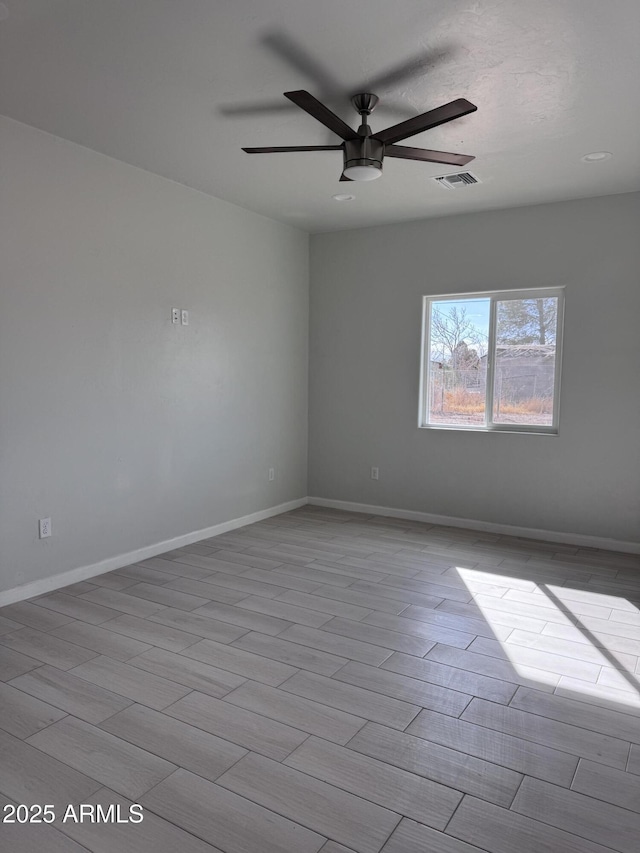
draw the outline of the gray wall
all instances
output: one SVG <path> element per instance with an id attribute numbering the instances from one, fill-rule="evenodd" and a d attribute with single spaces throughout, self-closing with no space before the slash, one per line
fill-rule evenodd
<path id="1" fill-rule="evenodd" d="M 313 236 L 311 242 L 310 412 L 309 495 L 498 523 L 636 541 L 640 540 L 640 194 L 627 194 L 587 200 L 428 220 L 400 225 Z M 559 436 L 425 430 L 417 429 L 421 306 L 422 295 L 566 285 L 566 310 Z M 380 466 L 380 481 L 368 479 L 371 465 Z"/>
<path id="2" fill-rule="evenodd" d="M 53 575 L 306 495 L 308 323 L 308 235 L 7 119 L 0 119 L 0 252 L 2 275 L 0 300 L 0 590 Z M 174 306 L 190 310 L 190 326 L 171 326 L 170 309 Z M 52 516 L 53 537 L 38 541 L 37 519 Z M 276 468 L 276 482 L 267 482 L 268 467 Z"/>

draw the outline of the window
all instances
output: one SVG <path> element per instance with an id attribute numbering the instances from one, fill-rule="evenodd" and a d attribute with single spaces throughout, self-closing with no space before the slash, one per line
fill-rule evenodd
<path id="1" fill-rule="evenodd" d="M 422 363 L 420 401 L 420 426 L 424 427 L 557 433 L 563 305 L 563 288 L 546 289 L 424 297 Z"/>

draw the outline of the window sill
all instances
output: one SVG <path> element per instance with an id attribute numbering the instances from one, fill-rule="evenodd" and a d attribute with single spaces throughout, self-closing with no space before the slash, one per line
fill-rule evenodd
<path id="1" fill-rule="evenodd" d="M 438 424 L 420 424 L 418 429 L 467 432 L 494 433 L 502 433 L 549 436 L 558 436 L 558 428 L 554 427 L 537 427 L 534 425 L 515 425 L 511 424 L 487 426 L 476 425 Z"/>

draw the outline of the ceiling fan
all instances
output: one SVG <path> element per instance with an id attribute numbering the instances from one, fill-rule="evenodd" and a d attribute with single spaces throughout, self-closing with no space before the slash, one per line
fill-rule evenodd
<path id="1" fill-rule="evenodd" d="M 283 93 L 286 97 L 340 137 L 344 141 L 338 145 L 312 146 L 263 147 L 243 148 L 246 153 L 277 153 L 339 150 L 343 151 L 343 171 L 339 181 L 369 181 L 381 177 L 384 156 L 458 166 L 463 166 L 473 160 L 474 156 L 396 145 L 399 141 L 461 117 L 475 111 L 477 107 L 463 97 L 373 134 L 367 120 L 379 101 L 375 94 L 367 93 L 357 94 L 351 98 L 351 103 L 361 117 L 361 124 L 357 131 L 353 129 L 307 91 L 299 90 Z"/>

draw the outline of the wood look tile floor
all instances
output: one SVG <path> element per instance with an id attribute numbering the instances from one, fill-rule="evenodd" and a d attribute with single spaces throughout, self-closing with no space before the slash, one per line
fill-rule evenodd
<path id="1" fill-rule="evenodd" d="M 57 816 L 54 824 L 0 824 L 0 848 L 8 853 L 121 853 L 541 853 L 636 853 L 640 848 L 640 561 L 636 556 L 317 508 L 306 507 L 0 610 L 0 804 L 54 804 Z M 82 803 L 119 806 L 125 817 L 132 802 L 144 806 L 142 823 L 62 823 L 65 806 Z"/>

